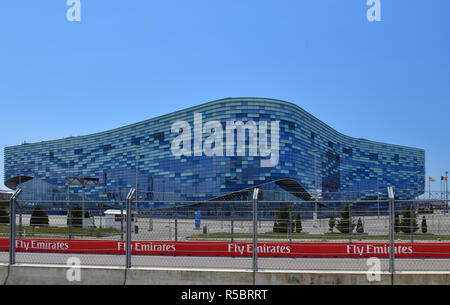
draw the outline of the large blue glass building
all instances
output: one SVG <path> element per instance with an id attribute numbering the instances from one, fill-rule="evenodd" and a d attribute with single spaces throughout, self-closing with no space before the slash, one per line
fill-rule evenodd
<path id="1" fill-rule="evenodd" d="M 278 190 L 295 195 L 306 202 L 319 193 L 321 201 L 372 199 L 377 198 L 377 190 L 385 191 L 387 186 L 394 186 L 398 198 L 411 199 L 424 193 L 425 152 L 421 149 L 375 142 L 343 135 L 294 104 L 279 100 L 260 98 L 228 98 L 204 104 L 105 132 L 38 143 L 29 143 L 5 148 L 5 186 L 15 190 L 20 183 L 23 189 L 43 194 L 64 198 L 68 182 L 68 176 L 98 178 L 98 185 L 86 188 L 86 197 L 95 196 L 108 200 L 124 199 L 128 189 L 137 186 L 140 200 L 157 201 L 184 200 L 207 200 L 226 197 L 237 192 L 257 186 L 274 191 Z M 70 186 L 71 193 L 81 194 L 81 187 Z"/>

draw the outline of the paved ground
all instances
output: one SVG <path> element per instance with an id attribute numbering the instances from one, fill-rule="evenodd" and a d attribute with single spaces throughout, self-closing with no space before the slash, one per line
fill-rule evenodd
<path id="1" fill-rule="evenodd" d="M 158 219 L 140 218 L 136 224 L 139 227 L 138 234 L 133 234 L 133 240 L 175 240 L 175 223 L 174 219 Z M 177 223 L 177 236 L 179 241 L 188 240 L 191 236 L 199 234 L 203 232 L 203 227 L 206 227 L 208 233 L 212 233 L 221 232 L 230 233 L 232 223 L 228 220 L 202 220 L 200 229 L 195 229 L 195 223 L 193 219 L 179 219 Z M 450 234 L 450 214 L 431 214 L 426 215 L 428 228 L 428 232 L 437 236 Z M 372 235 L 388 235 L 388 216 L 366 216 L 361 218 L 364 224 L 365 233 Z M 328 232 L 329 228 L 328 223 L 329 219 L 320 219 L 318 222 L 318 228 L 314 227 L 312 219 L 302 220 L 302 232 L 306 232 L 314 234 L 323 234 Z M 252 221 L 234 221 L 233 226 L 234 233 L 245 233 L 252 234 Z M 50 226 L 65 227 L 67 224 L 66 216 L 50 216 Z M 258 221 L 258 233 L 273 232 L 273 221 Z M 101 224 L 105 224 L 105 220 L 95 216 L 95 223 L 97 227 Z M 24 215 L 22 220 L 24 226 L 29 224 L 30 215 Z M 108 236 L 108 238 L 120 239 L 122 235 L 118 234 L 114 236 Z M 31 237 L 29 232 L 25 232 L 25 237 Z M 418 217 L 419 227 L 421 222 L 421 217 Z M 120 222 L 118 227 L 120 229 Z"/>
<path id="2" fill-rule="evenodd" d="M 181 257 L 159 256 L 132 256 L 132 266 L 138 267 L 176 268 L 215 269 L 252 269 L 252 258 L 201 257 Z M 260 270 L 296 270 L 309 271 L 314 270 L 365 271 L 369 269 L 367 265 L 367 259 L 340 259 L 334 258 L 330 259 L 312 258 L 262 258 L 257 260 Z M 95 255 L 61 254 L 17 253 L 16 258 L 16 263 L 39 264 L 66 264 L 69 257 L 78 257 L 83 265 L 110 266 L 124 266 L 125 262 L 125 255 Z M 395 262 L 395 267 L 397 271 L 450 271 L 450 259 L 397 259 Z M 388 270 L 388 259 L 381 259 L 381 267 L 384 272 Z M 0 253 L 0 262 L 8 263 L 8 253 Z"/>

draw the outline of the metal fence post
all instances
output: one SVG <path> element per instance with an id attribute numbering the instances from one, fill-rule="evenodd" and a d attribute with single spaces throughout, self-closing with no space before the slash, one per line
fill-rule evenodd
<path id="1" fill-rule="evenodd" d="M 231 210 L 231 242 L 234 242 L 234 210 L 232 205 Z"/>
<path id="2" fill-rule="evenodd" d="M 131 250 L 132 252 L 131 243 L 132 236 L 131 234 L 132 224 L 131 226 L 132 220 L 131 204 L 133 199 L 136 194 L 136 191 L 133 187 L 128 193 L 127 197 L 126 198 L 126 213 L 127 227 L 126 231 L 127 235 L 126 238 L 126 268 L 131 268 Z"/>
<path id="3" fill-rule="evenodd" d="M 289 234 L 289 242 L 292 243 L 292 211 L 290 207 L 289 208 L 289 220 L 288 224 L 289 228 L 288 230 Z"/>
<path id="4" fill-rule="evenodd" d="M 257 217 L 258 219 L 257 210 L 258 212 L 257 207 L 259 188 L 255 188 L 253 194 L 253 224 L 253 285 L 257 284 L 256 283 L 256 273 L 258 269 L 257 262 L 258 251 L 257 246 Z"/>
<path id="5" fill-rule="evenodd" d="M 175 242 L 179 241 L 178 240 L 178 218 L 177 207 L 175 207 L 175 221 L 174 228 Z"/>
<path id="6" fill-rule="evenodd" d="M 149 232 L 153 231 L 153 221 L 152 216 L 152 212 L 150 209 L 149 214 L 149 225 L 148 230 Z"/>
<path id="7" fill-rule="evenodd" d="M 352 243 L 353 233 L 353 224 L 352 213 L 351 204 L 349 204 L 349 243 Z"/>
<path id="8" fill-rule="evenodd" d="M 15 264 L 15 256 L 16 250 L 15 252 L 16 242 L 16 213 L 15 211 L 16 203 L 18 196 L 22 193 L 22 189 L 18 189 L 13 195 L 10 199 L 10 228 L 9 249 L 9 264 L 11 265 Z"/>
<path id="9" fill-rule="evenodd" d="M 441 231 L 440 226 L 441 228 L 440 221 L 440 214 L 438 217 L 438 239 L 440 242 L 441 238 Z"/>
<path id="10" fill-rule="evenodd" d="M 411 202 L 410 207 L 410 242 L 413 243 L 414 241 L 414 226 L 415 218 L 413 212 L 413 207 Z"/>
<path id="11" fill-rule="evenodd" d="M 394 222 L 395 224 L 394 215 L 395 209 L 394 205 L 394 201 L 395 197 L 393 188 L 392 187 L 388 187 L 389 207 L 389 272 L 391 275 L 391 283 L 393 286 L 394 282 L 394 275 L 395 269 L 394 262 L 395 258 L 394 241 Z"/>
<path id="12" fill-rule="evenodd" d="M 68 239 L 72 239 L 72 215 L 70 203 L 69 201 L 67 204 L 68 226 Z"/>
<path id="13" fill-rule="evenodd" d="M 124 218 L 123 207 L 123 202 L 121 202 L 121 204 L 120 208 L 121 214 L 120 213 L 121 217 L 121 241 L 123 241 L 124 237 L 123 239 L 124 231 L 124 220 L 123 222 Z"/>

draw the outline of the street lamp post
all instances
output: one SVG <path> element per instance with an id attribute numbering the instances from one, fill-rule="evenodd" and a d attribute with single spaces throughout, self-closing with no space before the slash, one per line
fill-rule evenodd
<path id="1" fill-rule="evenodd" d="M 380 164 L 381 163 L 377 162 L 377 197 L 378 215 L 378 220 L 380 217 L 380 190 L 379 192 L 380 186 Z M 381 167 L 381 171 L 382 173 L 382 169 Z"/>
<path id="2" fill-rule="evenodd" d="M 428 177 L 429 183 L 429 199 L 431 202 L 431 177 Z"/>
<path id="3" fill-rule="evenodd" d="M 380 164 L 377 160 L 375 163 L 376 165 L 376 169 L 377 179 L 376 184 L 377 202 L 377 210 L 378 220 L 380 217 L 380 195 L 379 188 L 380 182 L 379 184 L 380 168 Z M 360 191 L 359 186 L 359 181 L 358 184 L 358 196 Z M 372 162 L 374 162 L 373 160 Z"/>
<path id="4" fill-rule="evenodd" d="M 19 173 L 18 182 L 19 180 L 18 184 L 20 187 L 21 181 L 21 171 L 22 163 L 20 162 L 18 163 L 19 167 Z"/>
<path id="5" fill-rule="evenodd" d="M 319 151 L 316 149 L 314 149 L 310 151 L 313 152 L 314 156 L 314 169 L 315 191 L 315 210 L 314 221 L 313 225 L 316 229 L 318 226 L 317 216 L 318 208 L 318 202 L 317 204 L 318 195 L 317 190 L 318 192 L 317 185 L 317 178 L 316 159 L 316 153 Z"/>
<path id="6" fill-rule="evenodd" d="M 446 181 L 445 188 L 445 197 L 446 207 L 448 207 L 448 199 L 449 201 L 448 196 L 449 195 L 448 188 L 448 171 L 445 172 L 446 176 L 445 183 Z"/>
<path id="7" fill-rule="evenodd" d="M 67 181 L 67 202 L 66 207 L 67 205 L 68 221 L 68 236 L 70 240 L 72 237 L 72 215 L 70 205 L 70 168 L 71 156 L 67 157 L 68 161 Z"/>
<path id="8" fill-rule="evenodd" d="M 85 184 L 83 181 L 82 186 L 82 211 L 81 215 L 82 221 L 82 227 L 84 227 L 83 224 L 85 216 Z"/>
<path id="9" fill-rule="evenodd" d="M 419 170 L 417 173 L 418 182 L 418 186 L 417 199 L 419 199 L 420 194 L 422 190 L 422 180 L 420 176 L 421 176 L 421 172 Z"/>
<path id="10" fill-rule="evenodd" d="M 163 181 L 163 199 L 162 197 L 163 201 L 164 203 L 165 197 L 165 182 L 167 181 L 163 180 L 162 183 Z"/>
<path id="11" fill-rule="evenodd" d="M 377 164 L 377 198 L 378 214 L 378 220 L 380 217 L 380 210 L 379 193 L 379 162 L 375 163 Z"/>
<path id="12" fill-rule="evenodd" d="M 20 204 L 18 204 L 19 212 L 19 238 L 22 238 L 23 225 L 22 220 L 22 210 Z M 22 163 L 20 162 L 18 163 L 19 167 L 19 180 L 18 185 L 20 188 L 21 182 L 21 171 Z"/>
<path id="13" fill-rule="evenodd" d="M 82 227 L 84 227 L 83 225 L 85 217 L 85 192 L 86 186 L 97 186 L 99 183 L 99 178 L 81 177 L 69 177 L 69 181 L 68 184 L 71 185 L 81 185 L 82 189 L 82 212 L 81 210 L 82 217 L 81 215 L 82 223 Z"/>
<path id="14" fill-rule="evenodd" d="M 135 185 L 136 193 L 136 210 L 135 221 L 137 224 L 138 220 L 139 208 L 138 204 L 139 199 L 138 186 L 138 175 L 139 157 L 139 150 L 140 146 L 135 145 L 136 151 L 136 181 Z"/>

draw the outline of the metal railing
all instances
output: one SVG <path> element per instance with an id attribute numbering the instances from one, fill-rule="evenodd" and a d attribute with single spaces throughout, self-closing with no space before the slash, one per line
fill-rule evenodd
<path id="1" fill-rule="evenodd" d="M 246 195 L 236 199 L 205 201 L 160 201 L 144 200 L 134 189 L 130 189 L 125 199 L 103 201 L 87 198 L 82 202 L 78 199 L 32 199 L 29 194 L 23 198 L 20 189 L 13 195 L 8 205 L 2 205 L 0 213 L 0 260 L 10 263 L 65 264 L 69 257 L 78 257 L 85 265 L 105 265 L 130 267 L 163 267 L 245 269 L 255 272 L 263 270 L 333 270 L 358 271 L 367 270 L 366 260 L 371 257 L 379 257 L 382 271 L 395 275 L 396 271 L 409 270 L 450 271 L 450 216 L 448 212 L 448 201 L 438 203 L 423 199 L 401 200 L 390 198 L 379 200 L 308 201 L 286 199 L 272 200 L 275 196 L 268 191 L 252 189 Z"/>

